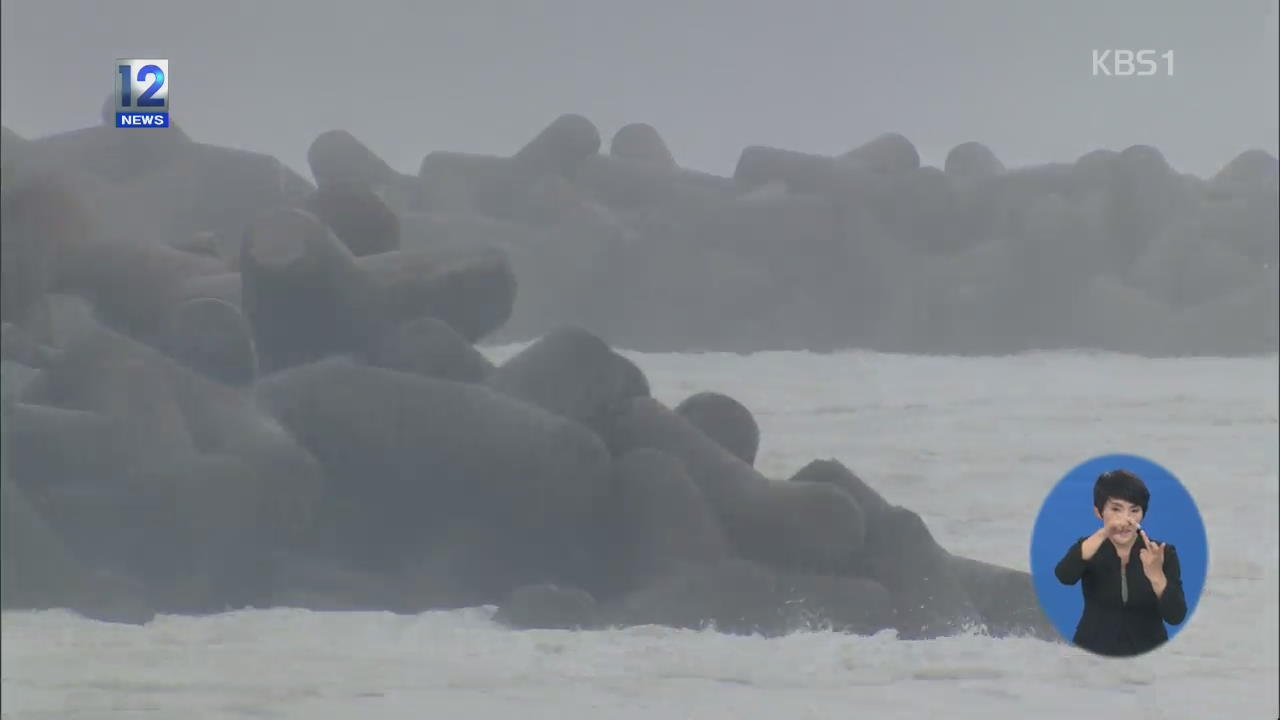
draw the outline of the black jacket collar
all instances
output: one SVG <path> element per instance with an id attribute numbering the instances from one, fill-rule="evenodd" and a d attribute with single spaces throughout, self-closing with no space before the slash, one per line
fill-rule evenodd
<path id="1" fill-rule="evenodd" d="M 1135 540 L 1129 551 L 1129 559 L 1132 560 L 1137 552 L 1147 546 L 1140 534 L 1135 537 Z M 1107 549 L 1109 555 L 1117 560 L 1120 560 L 1120 554 L 1118 549 L 1113 543 L 1109 537 L 1102 545 Z"/>

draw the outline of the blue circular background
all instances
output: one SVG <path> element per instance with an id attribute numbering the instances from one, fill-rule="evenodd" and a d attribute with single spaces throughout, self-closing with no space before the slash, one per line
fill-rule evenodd
<path id="1" fill-rule="evenodd" d="M 1186 618 L 1177 626 L 1166 624 L 1170 640 L 1191 620 L 1205 583 L 1208 557 L 1206 532 L 1200 514 L 1190 494 L 1168 470 L 1149 460 L 1137 456 L 1118 454 L 1099 457 L 1079 465 L 1059 481 L 1044 502 L 1034 527 L 1031 548 L 1031 566 L 1034 583 L 1041 606 L 1067 642 L 1073 637 L 1083 610 L 1081 584 L 1063 585 L 1056 578 L 1053 570 L 1073 543 L 1097 530 L 1102 524 L 1093 514 L 1093 487 L 1100 474 L 1117 469 L 1129 470 L 1143 480 L 1151 494 L 1147 513 L 1142 522 L 1142 529 L 1155 541 L 1173 543 L 1180 561 L 1183 587 L 1188 610 Z"/>

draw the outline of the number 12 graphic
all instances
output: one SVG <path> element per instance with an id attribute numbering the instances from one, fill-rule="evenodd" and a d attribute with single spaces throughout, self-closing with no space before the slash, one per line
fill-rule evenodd
<path id="1" fill-rule="evenodd" d="M 148 79 L 154 77 L 152 85 L 138 97 L 137 107 L 163 107 L 165 103 L 164 99 L 153 98 L 154 94 L 162 88 L 165 82 L 164 72 L 157 66 L 153 64 L 148 64 L 139 69 L 136 78 L 138 82 L 144 82 Z M 118 71 L 121 76 L 121 107 L 131 107 L 132 93 L 132 80 L 130 72 L 131 68 L 127 65 L 118 65 Z"/>

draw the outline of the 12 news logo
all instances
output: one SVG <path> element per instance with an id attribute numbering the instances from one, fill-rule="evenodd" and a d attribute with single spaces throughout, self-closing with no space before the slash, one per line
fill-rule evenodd
<path id="1" fill-rule="evenodd" d="M 115 98 L 116 128 L 166 128 L 170 127 L 169 114 L 169 68 L 167 59 L 122 59 L 116 61 Z"/>

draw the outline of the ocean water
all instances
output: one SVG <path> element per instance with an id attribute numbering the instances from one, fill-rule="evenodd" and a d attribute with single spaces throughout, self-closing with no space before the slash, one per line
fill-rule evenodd
<path id="1" fill-rule="evenodd" d="M 1002 358 L 943 358 L 853 352 L 837 354 L 633 354 L 661 399 L 671 403 L 708 388 L 733 394 L 755 411 L 763 433 L 759 468 L 783 478 L 814 458 L 840 458 L 890 499 L 919 511 L 941 543 L 954 552 L 1026 570 L 1033 523 L 1044 495 L 1067 470 L 1089 457 L 1116 452 L 1148 456 L 1176 473 L 1199 503 L 1210 543 L 1209 577 L 1199 607 L 1176 638 L 1155 654 L 1128 660 L 1103 660 L 1066 646 L 1030 640 L 966 636 L 930 641 L 899 641 L 889 632 L 867 638 L 812 631 L 770 640 L 648 627 L 596 632 L 510 631 L 491 623 L 492 607 L 402 617 L 383 613 L 317 613 L 288 609 L 238 612 L 202 618 L 162 617 L 143 627 L 102 624 L 59 612 L 3 614 L 3 718 L 552 718 L 559 720 L 606 718 L 982 718 L 1002 717 L 1255 718 L 1278 716 L 1278 553 L 1277 359 L 1148 359 L 1106 354 L 1048 353 Z M 497 358 L 514 351 L 509 347 L 488 350 Z"/>

